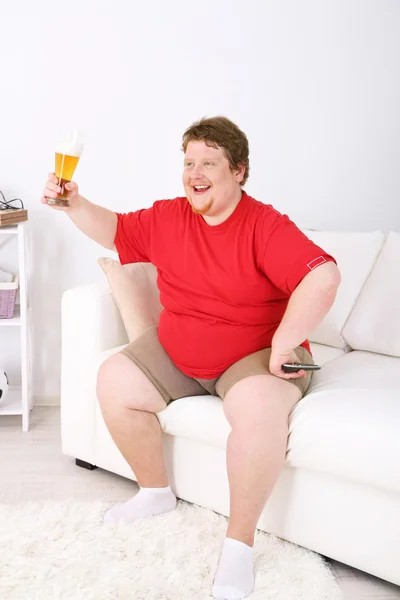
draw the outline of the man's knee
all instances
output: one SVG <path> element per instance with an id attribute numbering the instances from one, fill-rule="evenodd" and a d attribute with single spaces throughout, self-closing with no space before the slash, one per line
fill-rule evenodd
<path id="1" fill-rule="evenodd" d="M 102 407 L 111 404 L 116 407 L 121 406 L 128 408 L 139 410 L 146 410 L 150 412 L 158 412 L 164 409 L 166 405 L 160 394 L 146 376 L 135 363 L 122 354 L 118 353 L 110 357 L 103 362 L 98 370 L 96 391 L 99 402 Z"/>
<path id="2" fill-rule="evenodd" d="M 272 422 L 280 418 L 288 419 L 290 412 L 301 397 L 301 392 L 296 386 L 286 380 L 269 375 L 255 375 L 244 378 L 233 385 L 226 394 L 223 404 L 225 415 L 232 426 L 237 425 L 245 428 L 246 424 L 252 427 L 255 422 L 261 425 L 264 421 Z"/>

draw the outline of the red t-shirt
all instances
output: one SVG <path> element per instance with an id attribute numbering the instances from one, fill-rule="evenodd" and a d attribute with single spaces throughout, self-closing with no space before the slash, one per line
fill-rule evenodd
<path id="1" fill-rule="evenodd" d="M 307 273 L 320 264 L 334 259 L 306 237 L 286 215 L 282 215 L 270 205 L 265 205 L 244 193 L 233 214 L 224 222 L 215 226 L 208 225 L 200 215 L 194 213 L 185 197 L 155 202 L 151 208 L 119 215 L 115 244 L 121 264 L 137 262 L 152 262 L 157 268 L 161 303 L 164 308 L 160 316 L 158 331 L 160 342 L 178 368 L 190 377 L 209 379 L 218 377 L 232 364 L 247 355 L 270 346 L 272 338 L 285 312 L 290 295 Z M 308 340 L 302 343 L 309 350 Z"/>

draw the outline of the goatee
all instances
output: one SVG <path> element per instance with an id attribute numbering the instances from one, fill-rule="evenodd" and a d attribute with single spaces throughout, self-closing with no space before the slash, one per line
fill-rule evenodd
<path id="1" fill-rule="evenodd" d="M 188 199 L 190 204 L 193 212 L 197 214 L 204 215 L 208 213 L 213 204 L 213 200 L 212 197 L 209 201 L 203 208 L 197 209 L 189 198 Z"/>

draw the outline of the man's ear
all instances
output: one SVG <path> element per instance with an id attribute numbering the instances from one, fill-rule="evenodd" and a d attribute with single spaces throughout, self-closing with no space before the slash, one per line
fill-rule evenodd
<path id="1" fill-rule="evenodd" d="M 235 171 L 236 180 L 240 183 L 243 181 L 245 173 L 245 165 L 244 165 L 241 164 L 237 166 L 240 167 L 236 170 Z"/>

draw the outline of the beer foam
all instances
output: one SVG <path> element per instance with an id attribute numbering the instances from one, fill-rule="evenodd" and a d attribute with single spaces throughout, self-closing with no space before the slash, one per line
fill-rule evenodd
<path id="1" fill-rule="evenodd" d="M 83 150 L 84 144 L 81 142 L 71 141 L 61 141 L 56 144 L 55 152 L 59 154 L 67 155 L 76 157 L 80 157 Z"/>

